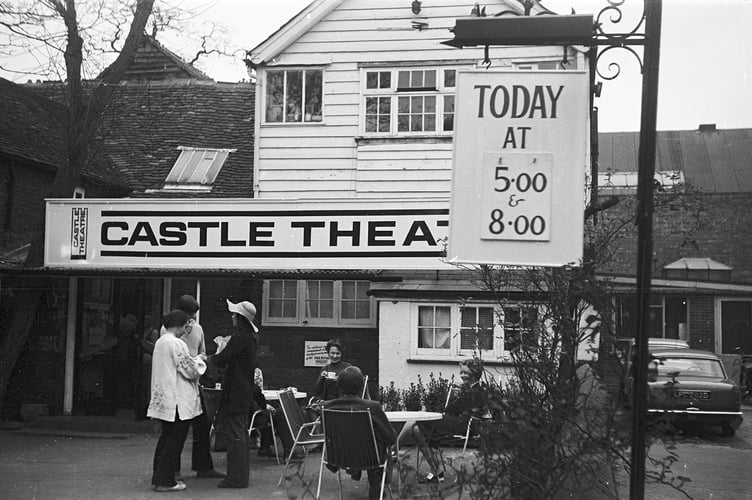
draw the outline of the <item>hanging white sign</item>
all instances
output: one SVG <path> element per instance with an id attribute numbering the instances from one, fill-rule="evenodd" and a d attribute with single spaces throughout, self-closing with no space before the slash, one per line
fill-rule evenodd
<path id="1" fill-rule="evenodd" d="M 505 265 L 544 266 L 578 265 L 582 257 L 585 173 L 588 149 L 588 73 L 569 71 L 503 72 L 483 71 L 479 72 L 460 72 L 457 78 L 451 211 L 447 257 L 449 262 Z"/>

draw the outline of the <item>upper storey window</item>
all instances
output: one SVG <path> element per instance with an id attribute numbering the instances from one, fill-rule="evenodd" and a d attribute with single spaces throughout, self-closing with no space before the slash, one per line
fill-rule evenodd
<path id="1" fill-rule="evenodd" d="M 453 131 L 456 69 L 440 68 L 420 68 L 372 69 L 363 69 L 363 130 L 366 135 L 396 136 L 400 135 L 437 134 L 448 135 Z"/>
<path id="2" fill-rule="evenodd" d="M 287 70 L 269 70 L 266 74 L 265 107 L 265 123 L 314 123 L 322 121 L 323 70 L 317 69 L 289 69 Z"/>

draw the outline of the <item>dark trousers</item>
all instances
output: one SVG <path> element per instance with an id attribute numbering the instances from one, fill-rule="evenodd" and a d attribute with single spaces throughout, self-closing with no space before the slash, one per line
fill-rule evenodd
<path id="1" fill-rule="evenodd" d="M 236 487 L 247 487 L 249 483 L 249 454 L 248 435 L 247 431 L 248 425 L 248 415 L 244 413 L 238 414 L 226 414 L 223 420 L 224 433 L 227 438 L 227 475 L 225 481 L 227 484 Z"/>
<path id="2" fill-rule="evenodd" d="M 190 426 L 191 420 L 181 420 L 176 410 L 176 420 L 173 422 L 165 421 L 161 421 L 161 433 L 155 451 L 153 467 L 152 485 L 171 487 L 176 484 L 175 475 L 175 463 L 180 464 L 180 457 L 187 434 Z"/>
<path id="3" fill-rule="evenodd" d="M 293 440 L 284 417 L 281 413 L 280 409 L 270 418 L 273 418 L 275 430 L 282 442 L 284 450 L 289 451 L 293 444 Z M 260 447 L 274 446 L 273 438 L 274 439 L 269 423 L 270 413 L 266 411 L 258 416 L 253 426 L 260 427 L 259 431 L 260 437 Z"/>
<path id="4" fill-rule="evenodd" d="M 208 471 L 214 468 L 210 450 L 210 427 L 207 409 L 202 396 L 201 399 L 203 413 L 192 419 L 192 433 L 193 437 L 192 450 L 192 470 L 199 471 Z"/>

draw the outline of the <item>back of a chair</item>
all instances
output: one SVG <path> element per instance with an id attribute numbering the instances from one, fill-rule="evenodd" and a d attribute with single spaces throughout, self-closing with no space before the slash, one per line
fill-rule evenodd
<path id="1" fill-rule="evenodd" d="M 446 400 L 445 402 L 444 409 L 445 411 L 448 406 L 453 391 L 454 383 L 454 375 L 452 375 L 449 383 Z"/>
<path id="2" fill-rule="evenodd" d="M 291 390 L 279 391 L 279 402 L 293 438 L 297 435 L 300 428 L 305 422 L 304 416 L 300 407 L 297 402 Z"/>
<path id="3" fill-rule="evenodd" d="M 375 434 L 370 410 L 337 410 L 324 408 L 322 412 L 322 418 L 326 448 L 325 463 L 341 468 L 364 469 L 381 467 Z"/>

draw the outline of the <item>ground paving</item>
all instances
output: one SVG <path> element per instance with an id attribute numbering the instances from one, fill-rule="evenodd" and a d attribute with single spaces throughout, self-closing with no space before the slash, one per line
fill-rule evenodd
<path id="1" fill-rule="evenodd" d="M 150 483 L 153 454 L 158 437 L 152 434 L 106 435 L 102 433 L 63 435 L 20 427 L 16 430 L 0 430 L 0 498 L 7 500 L 126 499 L 152 499 L 165 498 L 198 499 L 292 499 L 315 498 L 321 453 L 312 453 L 304 470 L 295 468 L 290 472 L 288 481 L 277 487 L 277 482 L 283 467 L 272 458 L 261 458 L 251 449 L 251 486 L 247 489 L 230 490 L 217 488 L 218 479 L 197 479 L 190 470 L 190 436 L 183 452 L 182 459 L 184 479 L 188 489 L 174 493 L 159 493 L 152 491 Z M 366 476 L 356 483 L 343 473 L 344 498 L 356 500 L 369 498 Z M 329 499 L 339 498 L 337 475 L 324 469 L 321 498 Z M 413 498 L 431 498 L 428 486 L 413 484 Z M 213 456 L 216 470 L 225 471 L 225 454 L 214 452 Z M 413 455 L 408 455 L 405 460 L 413 470 L 416 462 Z M 461 450 L 448 450 L 447 457 L 457 458 Z M 450 491 L 448 497 L 457 497 Z"/>

